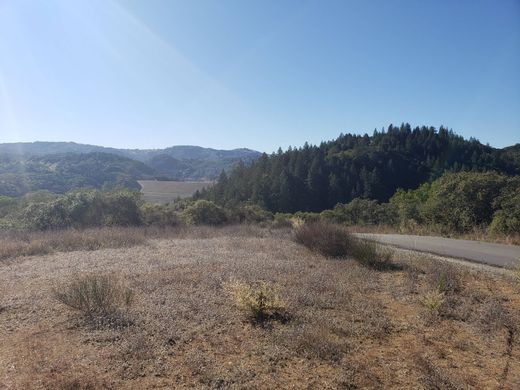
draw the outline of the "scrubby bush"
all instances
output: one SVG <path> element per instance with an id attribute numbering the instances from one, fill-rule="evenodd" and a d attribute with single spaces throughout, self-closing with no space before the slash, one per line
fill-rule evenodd
<path id="1" fill-rule="evenodd" d="M 186 207 L 186 208 L 181 215 L 185 222 L 192 225 L 201 225 L 205 224 L 210 225 L 221 225 L 227 222 L 228 220 L 227 214 L 223 208 L 210 201 L 204 200 L 198 200 Z"/>
<path id="2" fill-rule="evenodd" d="M 106 321 L 111 322 L 120 313 L 123 308 L 128 308 L 132 303 L 134 295 L 133 291 L 126 286 L 122 281 L 107 275 L 93 275 L 80 276 L 76 277 L 68 284 L 60 287 L 54 291 L 54 297 L 63 304 L 73 309 L 82 313 L 86 318 L 104 322 Z"/>
<path id="3" fill-rule="evenodd" d="M 431 186 L 431 183 L 425 183 L 415 190 L 408 190 L 398 189 L 390 199 L 389 203 L 395 208 L 397 214 L 398 222 L 401 227 L 408 227 L 412 225 L 424 223 L 424 219 L 422 212 L 423 207 L 428 198 Z"/>
<path id="4" fill-rule="evenodd" d="M 490 232 L 496 234 L 505 234 L 520 233 L 520 183 L 516 180 L 511 180 L 510 186 L 503 191 L 501 195 L 494 200 L 493 204 L 495 211 L 493 218 L 489 227 Z"/>
<path id="5" fill-rule="evenodd" d="M 153 225 L 158 226 L 174 226 L 178 225 L 179 221 L 178 213 L 174 211 L 172 207 L 168 205 L 153 204 L 149 203 L 144 203 L 140 208 L 140 218 L 142 223 L 147 226 Z"/>
<path id="6" fill-rule="evenodd" d="M 275 213 L 273 223 L 273 227 L 278 228 L 287 228 L 292 227 L 292 221 L 291 223 L 292 214 L 284 213 Z"/>
<path id="7" fill-rule="evenodd" d="M 383 248 L 372 241 L 357 239 L 353 246 L 353 256 L 362 264 L 368 267 L 378 270 L 384 270 L 396 267 L 392 262 L 392 254 L 390 250 Z"/>
<path id="8" fill-rule="evenodd" d="M 139 206 L 140 196 L 138 192 L 127 190 L 117 190 L 109 192 L 103 192 L 95 190 L 83 190 L 70 192 L 66 194 L 49 198 L 38 197 L 38 202 L 25 199 L 21 201 L 21 211 L 18 217 L 23 227 L 34 230 L 41 230 L 60 229 L 70 227 L 82 228 L 100 226 L 132 226 L 140 224 Z"/>
<path id="9" fill-rule="evenodd" d="M 320 215 L 319 213 L 309 212 L 302 212 L 300 211 L 293 214 L 293 218 L 296 218 L 301 220 L 306 223 L 315 223 L 320 221 Z"/>
<path id="10" fill-rule="evenodd" d="M 493 211 L 492 202 L 498 196 L 507 183 L 509 177 L 493 172 L 477 173 L 471 172 L 448 173 L 432 183 L 429 196 L 423 207 L 423 215 L 427 223 L 448 231 L 465 232 L 477 227 L 486 227 L 492 220 Z"/>
<path id="11" fill-rule="evenodd" d="M 295 241 L 305 246 L 311 250 L 328 257 L 342 257 L 352 255 L 355 247 L 356 241 L 349 233 L 345 227 L 335 224 L 320 222 L 315 222 L 311 223 L 304 223 L 294 229 L 294 237 Z"/>
<path id="12" fill-rule="evenodd" d="M 253 204 L 245 204 L 238 207 L 231 209 L 232 219 L 237 222 L 242 223 L 258 223 L 269 222 L 273 220 L 273 214 L 257 205 Z"/>
<path id="13" fill-rule="evenodd" d="M 269 320 L 281 320 L 283 321 L 288 319 L 287 304 L 273 286 L 263 281 L 252 285 L 239 281 L 234 280 L 227 283 L 224 287 L 227 292 L 231 295 L 237 307 L 248 315 L 253 322 L 262 324 Z"/>
<path id="14" fill-rule="evenodd" d="M 431 264 L 428 271 L 428 281 L 431 289 L 434 289 L 445 294 L 451 295 L 460 293 L 464 287 L 463 281 L 459 270 L 452 265 L 439 261 Z"/>

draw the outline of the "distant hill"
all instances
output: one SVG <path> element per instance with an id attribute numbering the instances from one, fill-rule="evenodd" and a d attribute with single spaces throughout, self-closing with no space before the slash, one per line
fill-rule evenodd
<path id="1" fill-rule="evenodd" d="M 520 144 L 499 150 L 483 144 L 474 139 L 467 140 L 442 127 L 438 129 L 424 126 L 412 129 L 409 124 L 403 124 L 399 128 L 391 125 L 383 132 L 374 131 L 373 136 L 345 134 L 332 141 L 313 146 L 308 145 L 271 155 L 263 155 L 249 166 L 237 166 L 229 176 L 223 175 L 216 185 L 202 193 L 202 197 L 224 204 L 252 201 L 272 211 L 290 212 L 299 211 L 319 211 L 332 208 L 338 203 L 346 203 L 355 198 L 364 198 L 387 201 L 398 188 L 409 189 L 415 188 L 424 182 L 433 180 L 447 171 L 495 171 L 511 175 L 520 175 Z"/>
<path id="2" fill-rule="evenodd" d="M 194 146 L 175 146 L 162 149 L 120 149 L 66 142 L 34 142 L 32 143 L 10 143 L 0 144 L 0 195 L 19 195 L 32 191 L 43 189 L 55 192 L 62 192 L 82 186 L 124 185 L 133 188 L 138 188 L 137 180 L 149 179 L 176 180 L 215 180 L 222 170 L 229 170 L 240 161 L 249 163 L 260 156 L 259 152 L 247 149 L 219 150 Z"/>
<path id="3" fill-rule="evenodd" d="M 104 153 L 67 153 L 41 156 L 0 155 L 0 195 L 19 196 L 29 192 L 40 190 L 47 190 L 52 192 L 61 193 L 77 188 L 86 187 L 121 186 L 138 189 L 137 179 L 155 179 L 155 171 L 144 163 L 121 156 Z"/>
<path id="4" fill-rule="evenodd" d="M 205 148 L 198 146 L 182 145 L 174 146 L 162 149 L 121 149 L 69 142 L 31 142 L 29 143 L 8 143 L 0 144 L 0 155 L 11 155 L 42 156 L 55 154 L 76 153 L 90 153 L 97 152 L 115 154 L 143 162 L 146 162 L 160 155 L 166 155 L 179 160 L 189 160 L 218 161 L 224 159 L 242 159 L 245 161 L 249 161 L 260 156 L 260 152 L 244 148 L 229 150 L 220 150 L 209 148 Z"/>

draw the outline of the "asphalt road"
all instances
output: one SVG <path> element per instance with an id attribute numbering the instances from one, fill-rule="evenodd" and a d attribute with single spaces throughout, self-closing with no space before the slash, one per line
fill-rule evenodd
<path id="1" fill-rule="evenodd" d="M 379 234 L 357 233 L 356 236 L 363 238 L 398 247 L 423 252 L 427 252 L 448 257 L 457 258 L 499 267 L 505 267 L 515 265 L 520 265 L 520 246 L 491 243 L 479 241 L 465 240 L 426 236 L 390 234 Z"/>

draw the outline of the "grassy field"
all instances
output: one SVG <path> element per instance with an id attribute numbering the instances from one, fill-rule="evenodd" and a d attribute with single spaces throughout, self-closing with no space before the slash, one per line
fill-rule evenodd
<path id="1" fill-rule="evenodd" d="M 177 197 L 184 198 L 192 196 L 196 191 L 213 184 L 213 182 L 205 181 L 167 181 L 145 180 L 138 181 L 141 187 L 141 191 L 145 200 L 152 203 L 167 203 L 179 198 Z"/>
<path id="2" fill-rule="evenodd" d="M 207 227 L 144 231 L 140 229 L 102 229 L 69 234 L 59 247 L 54 233 L 23 237 L 5 235 L 1 247 L 39 240 L 39 246 L 23 258 L 5 254 L 0 263 L 0 389 L 170 389 L 174 388 L 289 389 L 459 389 L 514 389 L 520 387 L 520 350 L 518 332 L 520 304 L 520 287 L 511 275 L 488 272 L 442 262 L 424 255 L 398 251 L 393 253 L 394 267 L 380 271 L 369 268 L 352 259 L 330 259 L 314 253 L 294 241 L 292 230 L 272 230 L 246 226 L 218 228 Z M 65 293 L 81 275 L 110 276 L 132 291 L 132 303 L 102 317 L 88 316 L 64 304 L 58 293 Z M 269 314 L 260 320 L 250 300 L 259 293 Z M 105 243 L 107 235 L 113 237 L 114 244 Z"/>

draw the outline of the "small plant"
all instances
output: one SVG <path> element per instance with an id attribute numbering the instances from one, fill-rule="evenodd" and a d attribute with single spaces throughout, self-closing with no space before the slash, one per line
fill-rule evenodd
<path id="1" fill-rule="evenodd" d="M 442 305 L 445 301 L 445 294 L 438 290 L 431 290 L 426 293 L 423 298 L 422 302 L 424 306 L 428 309 L 431 314 L 438 314 L 440 309 Z"/>
<path id="2" fill-rule="evenodd" d="M 453 295 L 459 293 L 463 290 L 463 283 L 460 272 L 453 266 L 449 264 L 442 262 L 439 262 L 432 264 L 429 274 L 429 280 L 431 288 L 439 291 L 449 295 Z"/>
<path id="3" fill-rule="evenodd" d="M 134 293 L 120 280 L 108 275 L 87 275 L 83 276 L 75 277 L 72 281 L 54 292 L 54 296 L 58 301 L 71 308 L 82 313 L 87 319 L 99 322 L 112 322 L 118 318 L 120 313 L 123 308 L 127 308 L 133 303 Z"/>
<path id="4" fill-rule="evenodd" d="M 253 322 L 262 324 L 269 320 L 275 319 L 280 320 L 287 320 L 287 305 L 285 301 L 281 299 L 279 293 L 269 284 L 263 281 L 252 285 L 239 281 L 234 280 L 227 283 L 224 287 L 227 292 L 231 295 L 237 307 L 248 314 Z"/>

